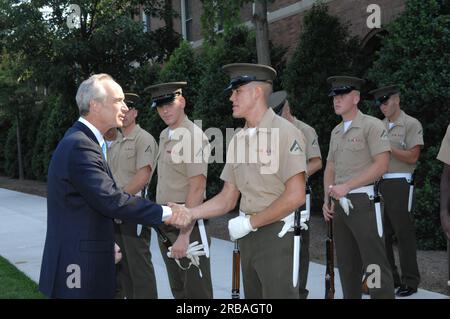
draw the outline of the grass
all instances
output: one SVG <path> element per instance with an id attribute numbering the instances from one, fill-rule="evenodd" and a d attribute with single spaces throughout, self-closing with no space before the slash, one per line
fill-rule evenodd
<path id="1" fill-rule="evenodd" d="M 46 297 L 39 292 L 37 284 L 30 279 L 5 259 L 0 256 L 0 299 L 42 299 Z"/>

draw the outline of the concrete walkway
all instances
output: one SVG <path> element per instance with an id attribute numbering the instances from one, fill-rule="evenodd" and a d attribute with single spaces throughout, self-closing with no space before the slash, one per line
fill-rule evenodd
<path id="1" fill-rule="evenodd" d="M 0 188 L 0 255 L 4 257 L 34 281 L 38 282 L 44 242 L 46 231 L 46 199 L 42 197 L 21 193 Z M 214 298 L 227 299 L 231 297 L 231 262 L 233 246 L 231 242 L 213 238 L 211 248 L 211 266 L 214 294 Z M 154 231 L 151 243 L 151 250 L 153 254 L 153 262 L 156 273 L 159 298 L 167 299 L 172 297 L 163 261 L 157 245 L 156 235 Z M 324 299 L 324 282 L 325 266 L 311 262 L 310 267 L 307 287 L 310 292 L 309 299 Z M 443 299 L 448 297 L 444 295 L 420 289 L 417 293 L 407 298 L 414 299 Z M 336 278 L 336 299 L 343 298 L 337 269 L 335 270 Z"/>

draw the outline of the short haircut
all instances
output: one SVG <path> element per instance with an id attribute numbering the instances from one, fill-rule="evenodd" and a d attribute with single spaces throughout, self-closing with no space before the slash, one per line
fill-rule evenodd
<path id="1" fill-rule="evenodd" d="M 88 114 L 90 109 L 90 101 L 95 100 L 101 102 L 105 101 L 106 96 L 106 92 L 104 87 L 99 83 L 106 80 L 114 80 L 111 76 L 105 73 L 100 74 L 95 74 L 90 77 L 82 82 L 79 87 L 76 96 L 76 100 L 78 107 L 80 116 L 84 116 Z"/>

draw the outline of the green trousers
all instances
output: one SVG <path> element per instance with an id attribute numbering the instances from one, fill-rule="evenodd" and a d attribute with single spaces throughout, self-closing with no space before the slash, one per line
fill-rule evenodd
<path id="1" fill-rule="evenodd" d="M 381 181 L 380 190 L 384 200 L 384 210 L 385 242 L 387 256 L 393 273 L 395 286 L 400 286 L 400 284 L 405 284 L 412 288 L 417 288 L 420 281 L 420 274 L 418 269 L 416 240 L 413 216 L 413 212 L 408 212 L 408 206 L 409 184 L 404 178 L 399 179 L 388 179 Z M 400 275 L 396 266 L 393 249 L 394 237 L 396 238 L 398 247 L 401 273 Z"/>
<path id="2" fill-rule="evenodd" d="M 299 299 L 299 291 L 298 287 L 293 288 L 292 281 L 293 253 L 293 232 L 288 232 L 281 238 L 277 237 L 283 226 L 283 222 L 277 222 L 261 227 L 256 231 L 250 233 L 239 240 L 239 244 L 241 255 L 242 276 L 245 298 L 248 299 Z"/>
<path id="3" fill-rule="evenodd" d="M 117 285 L 116 298 L 139 299 L 158 299 L 156 280 L 153 265 L 151 261 L 151 253 L 149 249 L 151 234 L 151 229 L 143 225 L 141 235 L 137 237 L 136 229 L 137 225 L 125 222 L 121 224 L 115 224 L 115 237 L 116 243 L 120 246 L 122 254 L 122 258 L 121 262 L 117 264 L 116 269 Z"/>
<path id="4" fill-rule="evenodd" d="M 380 284 L 368 289 L 372 299 L 389 299 L 394 298 L 394 286 L 392 273 L 386 255 L 384 242 L 384 238 L 378 235 L 374 203 L 366 194 L 348 194 L 347 198 L 351 200 L 354 208 L 350 210 L 349 215 L 345 214 L 338 201 L 334 201 L 335 207 L 335 213 L 333 219 L 335 248 L 336 252 L 338 268 L 343 291 L 344 299 L 360 299 L 362 296 L 362 287 L 361 282 L 363 274 L 363 270 L 371 270 L 377 266 Z"/>

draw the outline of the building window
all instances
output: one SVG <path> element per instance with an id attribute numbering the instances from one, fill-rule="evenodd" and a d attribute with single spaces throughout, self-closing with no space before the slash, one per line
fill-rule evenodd
<path id="1" fill-rule="evenodd" d="M 150 32 L 151 30 L 151 16 L 145 13 L 144 9 L 142 12 L 142 18 L 143 28 L 144 32 Z"/>
<path id="2" fill-rule="evenodd" d="M 192 12 L 192 5 L 191 0 L 181 0 L 181 4 L 182 26 L 182 30 L 183 38 L 187 40 L 188 41 L 193 41 L 192 29 L 193 25 Z"/>

